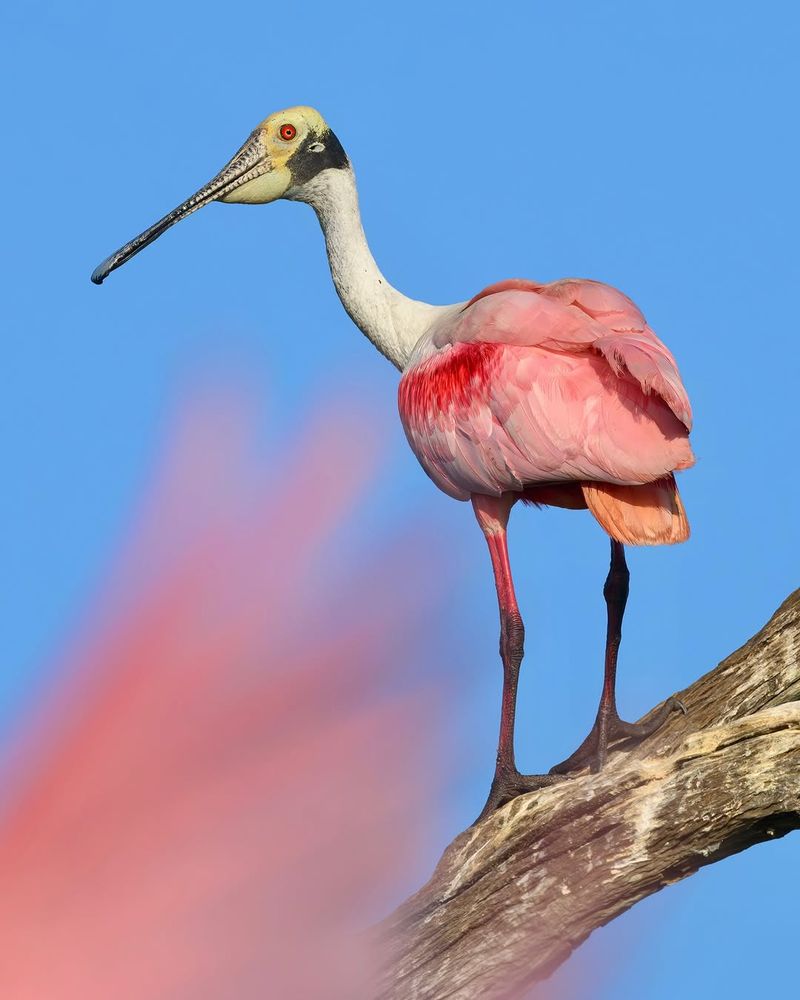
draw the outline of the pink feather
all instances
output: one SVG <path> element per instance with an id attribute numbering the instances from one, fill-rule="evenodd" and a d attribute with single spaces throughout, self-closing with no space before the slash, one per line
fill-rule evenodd
<path id="1" fill-rule="evenodd" d="M 547 285 L 516 281 L 489 287 L 459 312 L 436 324 L 418 344 L 402 378 L 399 391 L 400 414 L 412 448 L 432 480 L 449 495 L 465 500 L 473 493 L 497 495 L 542 484 L 570 481 L 633 485 L 653 482 L 695 462 L 688 440 L 692 411 L 673 357 L 648 326 L 636 306 L 623 294 L 601 283 L 571 279 Z"/>

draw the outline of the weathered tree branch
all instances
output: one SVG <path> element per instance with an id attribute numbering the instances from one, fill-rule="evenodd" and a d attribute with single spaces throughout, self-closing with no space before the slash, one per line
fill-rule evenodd
<path id="1" fill-rule="evenodd" d="M 392 950 L 380 996 L 386 1000 L 491 1000 L 521 996 L 531 984 L 549 975 L 590 933 L 653 892 L 727 856 L 800 827 L 800 593 L 791 595 L 755 637 L 679 695 L 689 711 L 627 754 L 614 754 L 600 776 L 587 774 L 519 798 L 458 837 L 445 852 L 429 883 L 397 910 L 385 924 Z"/>

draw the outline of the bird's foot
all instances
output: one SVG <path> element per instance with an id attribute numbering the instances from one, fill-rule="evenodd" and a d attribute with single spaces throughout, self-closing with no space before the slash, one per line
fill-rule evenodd
<path id="1" fill-rule="evenodd" d="M 531 775 L 525 775 L 514 769 L 497 772 L 492 782 L 488 798 L 479 816 L 475 821 L 475 825 L 485 819 L 496 810 L 518 796 L 530 792 L 559 783 L 565 779 L 561 774 Z"/>
<path id="2" fill-rule="evenodd" d="M 610 744 L 620 740 L 630 741 L 625 745 L 616 749 L 629 749 L 661 728 L 673 712 L 687 713 L 685 706 L 677 697 L 671 696 L 662 705 L 651 719 L 644 723 L 630 723 L 620 719 L 615 709 L 605 710 L 601 707 L 592 730 L 577 750 L 569 757 L 550 769 L 549 775 L 564 775 L 588 766 L 593 773 L 601 771 L 606 761 Z"/>

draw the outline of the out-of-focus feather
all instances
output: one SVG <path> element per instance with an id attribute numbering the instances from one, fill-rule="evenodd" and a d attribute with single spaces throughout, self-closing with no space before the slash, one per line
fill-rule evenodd
<path id="1" fill-rule="evenodd" d="M 263 1000 L 265 996 L 334 1000 L 364 996 L 373 954 L 357 931 L 402 883 L 436 791 L 430 717 L 436 698 L 436 682 L 411 681 L 404 651 L 418 665 L 425 655 L 425 606 L 435 602 L 432 545 L 418 533 L 387 541 L 360 567 L 325 573 L 320 555 L 357 504 L 372 458 L 368 435 L 338 408 L 328 409 L 291 446 L 283 463 L 258 453 L 251 410 L 231 391 L 186 406 L 122 562 L 59 673 L 57 692 L 17 741 L 6 767 L 0 833 L 0 996 L 13 1000 Z"/>

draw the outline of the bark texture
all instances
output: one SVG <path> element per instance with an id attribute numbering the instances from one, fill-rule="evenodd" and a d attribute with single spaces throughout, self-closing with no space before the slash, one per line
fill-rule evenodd
<path id="1" fill-rule="evenodd" d="M 522 996 L 532 984 L 552 973 L 590 933 L 653 892 L 727 856 L 800 827 L 800 593 L 791 595 L 756 636 L 680 694 L 689 714 L 675 714 L 663 729 L 628 753 L 613 754 L 601 775 L 583 774 L 513 801 L 483 822 L 463 833 L 447 848 L 429 883 L 397 910 L 385 924 L 391 952 L 379 995 L 386 1000 L 491 1000 Z"/>

